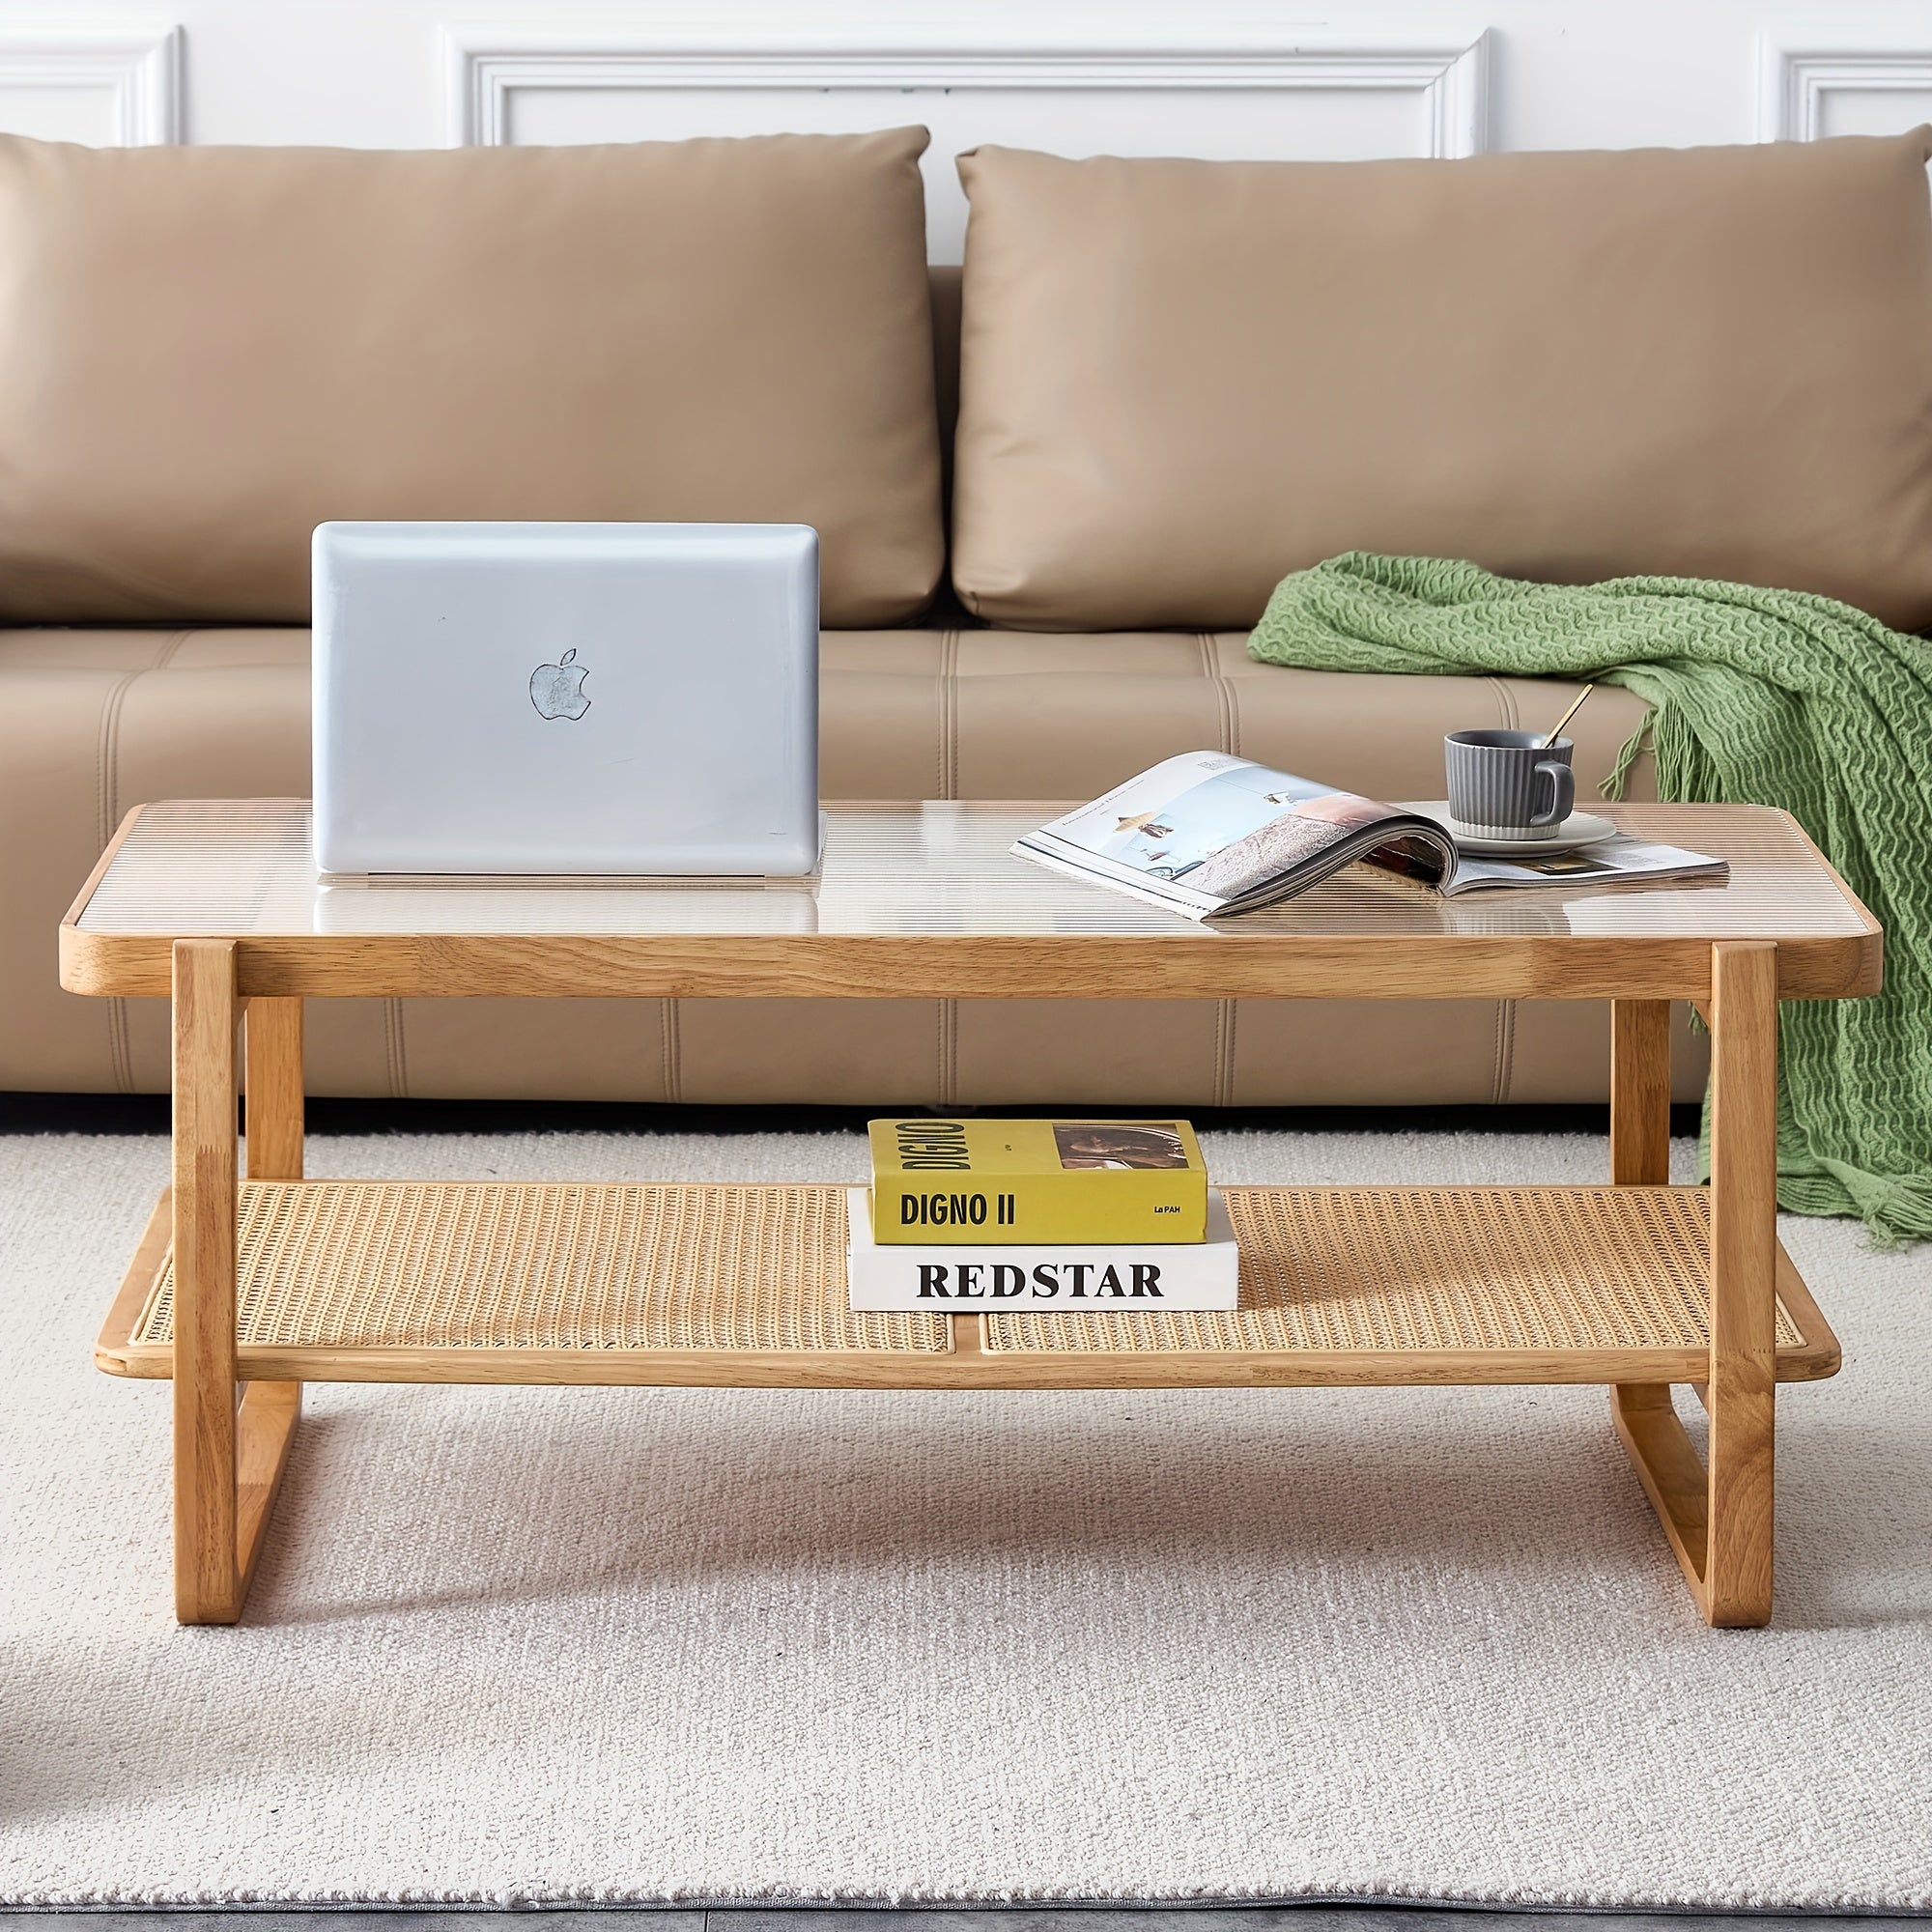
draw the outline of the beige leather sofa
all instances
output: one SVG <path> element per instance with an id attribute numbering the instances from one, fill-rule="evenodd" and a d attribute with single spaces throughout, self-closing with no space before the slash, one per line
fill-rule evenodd
<path id="1" fill-rule="evenodd" d="M 807 200 L 778 217 L 730 182 L 749 144 L 342 159 L 238 150 L 110 156 L 0 141 L 0 1089 L 156 1093 L 168 1085 L 163 1013 L 148 1003 L 77 1000 L 55 986 L 55 923 L 124 812 L 148 798 L 303 794 L 308 786 L 308 679 L 301 546 L 321 517 L 368 515 L 802 515 L 828 530 L 822 780 L 829 798 L 1076 800 L 1175 751 L 1214 745 L 1387 798 L 1437 795 L 1445 729 L 1551 721 L 1573 688 L 1499 678 L 1378 678 L 1294 672 L 1251 663 L 1241 628 L 1000 630 L 967 616 L 942 584 L 941 444 L 958 408 L 960 277 L 936 271 L 927 307 L 913 134 L 752 156 Z M 1607 1021 L 1599 1008 L 1538 1003 L 554 1002 L 316 1003 L 308 1018 L 308 1084 L 317 1094 L 870 1104 L 1254 1105 L 1587 1101 L 1604 1096 Z M 758 415 L 792 454 L 731 466 L 714 445 L 753 432 L 726 409 L 749 353 L 710 373 L 713 416 L 677 417 L 692 367 L 627 414 L 669 327 L 699 339 L 771 322 Z M 627 283 L 608 232 L 640 192 L 634 165 L 669 169 L 653 258 L 683 265 Z M 1577 767 L 1588 797 L 1642 716 L 1634 698 L 1605 688 L 1579 718 Z M 554 381 L 538 410 L 503 400 L 526 327 Z M 696 280 L 713 272 L 735 285 L 694 323 L 676 319 Z M 791 284 L 764 287 L 762 266 L 812 223 Z M 893 341 L 862 339 L 838 301 L 895 317 Z M 912 237 L 875 274 L 870 220 Z M 800 334 L 834 346 L 793 367 L 767 352 Z M 1680 1098 L 1702 1088 L 1695 1044 L 1677 1057 Z M 782 480 L 800 448 L 838 481 Z M 702 176 L 696 213 L 673 233 L 690 169 Z M 586 206 L 589 246 L 572 251 L 570 227 Z M 530 273 L 501 288 L 505 247 Z M 1644 757 L 1630 795 L 1654 796 Z M 1192 451 L 1209 488 L 1214 448 Z M 854 455 L 828 440 L 849 419 Z"/>

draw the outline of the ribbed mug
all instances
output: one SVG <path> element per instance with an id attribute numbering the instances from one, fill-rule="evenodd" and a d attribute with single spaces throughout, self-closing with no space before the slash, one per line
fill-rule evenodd
<path id="1" fill-rule="evenodd" d="M 1445 737 L 1447 803 L 1458 829 L 1497 839 L 1535 839 L 1569 818 L 1575 805 L 1575 781 L 1571 763 L 1574 741 L 1561 737 L 1546 747 L 1539 732 L 1520 730 L 1486 729 L 1452 732 Z"/>

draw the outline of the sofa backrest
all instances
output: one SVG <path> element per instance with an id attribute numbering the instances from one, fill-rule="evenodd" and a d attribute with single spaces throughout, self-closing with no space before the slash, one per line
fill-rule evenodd
<path id="1" fill-rule="evenodd" d="M 1284 571 L 1350 547 L 1450 553 L 1533 578 L 1678 572 L 1827 590 L 1902 625 L 1932 623 L 1932 240 L 1919 134 L 1768 148 L 1342 164 L 1082 161 L 984 150 L 962 164 L 972 197 L 962 411 L 960 270 L 923 267 L 919 129 L 883 134 L 428 153 L 200 149 L 92 151 L 0 137 L 0 621 L 300 621 L 307 613 L 309 527 L 343 516 L 801 519 L 822 531 L 827 623 L 863 628 L 916 616 L 941 575 L 951 526 L 960 594 L 988 620 L 1037 629 L 1240 627 Z M 955 413 L 963 426 L 957 508 L 951 507 Z"/>
<path id="2" fill-rule="evenodd" d="M 925 603 L 943 572 L 944 531 L 918 128 L 851 136 L 782 136 L 599 147 L 409 152 L 190 148 L 98 150 L 0 137 L 0 621 L 305 620 L 311 528 L 328 518 L 805 521 L 820 531 L 826 622 L 856 627 L 904 620 Z"/>

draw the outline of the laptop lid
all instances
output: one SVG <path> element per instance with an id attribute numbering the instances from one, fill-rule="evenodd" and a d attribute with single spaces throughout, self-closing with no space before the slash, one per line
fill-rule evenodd
<path id="1" fill-rule="evenodd" d="M 816 533 L 801 525 L 328 523 L 314 532 L 314 788 L 317 866 L 327 872 L 804 875 L 818 858 Z"/>

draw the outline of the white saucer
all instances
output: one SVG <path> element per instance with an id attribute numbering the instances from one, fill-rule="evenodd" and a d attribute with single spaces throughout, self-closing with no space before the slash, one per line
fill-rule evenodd
<path id="1" fill-rule="evenodd" d="M 1434 819 L 1444 826 L 1455 836 L 1459 848 L 1470 855 L 1503 857 L 1547 856 L 1595 842 L 1615 835 L 1616 828 L 1610 820 L 1587 812 L 1574 811 L 1565 821 L 1531 838 L 1498 838 L 1465 831 L 1449 813 L 1446 800 L 1408 804 L 1405 809 Z"/>

